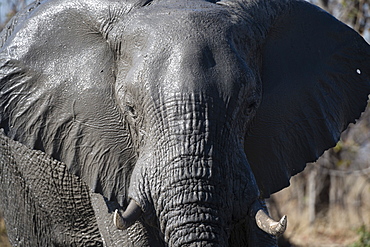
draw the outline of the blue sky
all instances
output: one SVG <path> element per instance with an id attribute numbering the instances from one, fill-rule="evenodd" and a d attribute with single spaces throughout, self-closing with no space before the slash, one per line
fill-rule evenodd
<path id="1" fill-rule="evenodd" d="M 0 23 L 4 22 L 6 19 L 6 15 L 9 11 L 11 9 L 11 5 L 13 1 L 14 2 L 16 1 L 8 0 L 0 0 Z M 34 0 L 26 0 L 27 5 L 28 4 L 32 2 Z"/>

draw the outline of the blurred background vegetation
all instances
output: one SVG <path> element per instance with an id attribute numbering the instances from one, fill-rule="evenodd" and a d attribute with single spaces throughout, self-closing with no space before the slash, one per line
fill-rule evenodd
<path id="1" fill-rule="evenodd" d="M 328 151 L 316 162 L 308 165 L 304 172 L 292 178 L 290 187 L 273 195 L 268 201 L 271 213 L 276 219 L 284 214 L 288 215 L 288 228 L 284 236 L 279 239 L 279 246 L 283 247 L 294 246 L 313 246 L 339 247 L 343 246 L 354 247 L 370 247 L 370 109 L 366 111 L 356 125 L 352 125 L 343 135 L 336 147 Z M 353 28 L 370 41 L 370 0 L 311 0 L 311 2 L 320 6 Z M 30 0 L 0 0 L 0 30 L 4 27 L 5 23 L 21 9 L 31 2 Z M 0 212 L 0 247 L 6 247 L 10 246 L 6 236 L 5 225 Z"/>

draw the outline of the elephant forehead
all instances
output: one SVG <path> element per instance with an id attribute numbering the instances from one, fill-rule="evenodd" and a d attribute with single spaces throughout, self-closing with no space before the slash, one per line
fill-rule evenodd
<path id="1" fill-rule="evenodd" d="M 159 35 L 163 38 L 171 37 L 171 39 L 176 38 L 176 36 L 186 35 L 185 36 L 193 34 L 201 29 L 202 33 L 216 29 L 219 31 L 230 25 L 229 12 L 224 7 L 205 1 L 192 0 L 188 1 L 154 1 L 151 5 L 133 10 L 125 18 L 125 30 L 137 30 L 144 31 L 151 34 Z"/>
<path id="2" fill-rule="evenodd" d="M 181 47 L 185 49 L 192 47 L 195 51 L 197 47 L 208 45 L 222 44 L 226 42 L 231 38 L 232 30 L 234 26 L 231 22 L 227 11 L 215 4 L 209 3 L 205 6 L 199 4 L 194 6 L 189 3 L 200 1 L 186 1 L 188 5 L 174 4 L 174 3 L 166 5 L 160 1 L 161 4 L 153 4 L 149 6 L 133 10 L 116 29 L 115 35 L 121 36 L 115 39 L 123 42 L 122 44 L 131 51 L 152 52 L 156 51 L 161 52 L 175 48 L 179 49 Z M 121 49 L 126 51 L 128 49 Z"/>
<path id="3" fill-rule="evenodd" d="M 221 6 L 212 3 L 201 1 L 184 1 L 184 4 L 168 2 L 160 4 L 155 4 L 132 11 L 126 19 L 122 38 L 121 59 L 122 64 L 120 76 L 125 78 L 128 84 L 142 87 L 146 82 L 146 89 L 152 89 L 158 96 L 157 90 L 164 90 L 168 92 L 178 92 L 193 93 L 210 91 L 210 93 L 221 92 L 228 97 L 235 93 L 239 93 L 242 85 L 255 86 L 255 77 L 248 63 L 245 59 L 245 52 L 238 52 L 243 48 L 238 45 L 242 42 L 236 42 L 247 35 L 247 31 L 238 32 L 242 29 L 242 23 L 237 21 Z M 249 83 L 239 83 L 243 81 Z"/>

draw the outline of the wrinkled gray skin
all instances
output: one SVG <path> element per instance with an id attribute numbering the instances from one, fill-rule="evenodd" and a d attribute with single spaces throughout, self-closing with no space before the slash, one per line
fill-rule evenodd
<path id="1" fill-rule="evenodd" d="M 252 206 L 289 184 L 290 177 L 304 169 L 306 162 L 315 160 L 338 140 L 340 133 L 364 111 L 370 89 L 370 47 L 358 34 L 323 11 L 303 1 L 288 0 L 254 1 L 155 0 L 151 1 L 129 0 L 51 0 L 36 2 L 15 17 L 1 33 L 0 68 L 0 126 L 3 130 L 1 151 L 0 196 L 7 199 L 0 203 L 6 219 L 11 242 L 18 246 L 89 246 L 189 246 L 275 246 L 276 239 L 258 228 L 254 219 L 256 213 Z M 112 212 L 118 208 L 123 212 L 131 199 L 143 213 L 128 230 L 117 230 L 112 223 Z"/>

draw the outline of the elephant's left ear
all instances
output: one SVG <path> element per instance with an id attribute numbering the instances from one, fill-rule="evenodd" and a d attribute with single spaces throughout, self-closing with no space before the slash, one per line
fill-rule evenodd
<path id="1" fill-rule="evenodd" d="M 263 61 L 261 74 L 263 95 L 261 103 L 246 135 L 245 150 L 259 186 L 264 197 L 268 197 L 273 193 L 289 185 L 290 177 L 302 171 L 307 162 L 313 162 L 327 149 L 335 145 L 339 139 L 341 133 L 350 123 L 355 121 L 365 109 L 370 91 L 370 47 L 359 34 L 324 11 L 317 7 L 303 1 L 291 1 L 289 9 L 279 16 L 269 31 L 263 48 L 262 57 Z"/>

